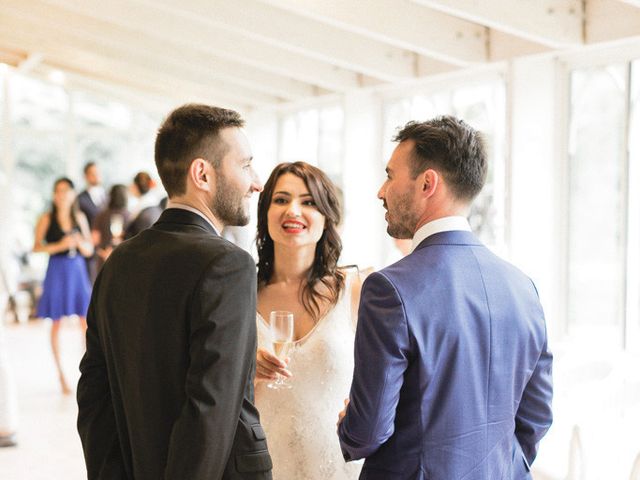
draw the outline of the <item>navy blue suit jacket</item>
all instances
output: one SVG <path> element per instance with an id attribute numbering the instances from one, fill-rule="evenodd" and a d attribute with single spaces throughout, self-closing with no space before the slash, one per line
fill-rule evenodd
<path id="1" fill-rule="evenodd" d="M 84 213 L 87 218 L 90 228 L 92 228 L 94 224 L 95 219 L 97 215 L 102 209 L 103 205 L 96 205 L 87 190 L 84 190 L 77 196 L 77 200 L 80 210 Z"/>
<path id="2" fill-rule="evenodd" d="M 498 480 L 529 479 L 529 465 L 535 457 L 538 443 L 551 424 L 551 369 L 552 357 L 547 348 L 547 337 L 543 312 L 533 282 L 517 269 L 488 250 L 469 231 L 451 231 L 434 234 L 423 241 L 412 254 L 367 278 L 362 291 L 356 336 L 354 377 L 346 416 L 339 427 L 340 442 L 346 460 L 366 458 L 360 479 Z"/>

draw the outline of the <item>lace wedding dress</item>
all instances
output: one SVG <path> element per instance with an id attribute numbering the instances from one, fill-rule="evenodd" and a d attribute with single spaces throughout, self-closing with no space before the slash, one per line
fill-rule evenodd
<path id="1" fill-rule="evenodd" d="M 358 463 L 345 463 L 339 445 L 336 425 L 338 414 L 344 407 L 344 399 L 348 398 L 353 372 L 354 323 L 351 312 L 351 283 L 356 275 L 349 274 L 347 278 L 345 287 L 337 304 L 305 337 L 296 342 L 289 354 L 291 360 L 288 368 L 294 376 L 287 381 L 293 386 L 287 390 L 274 390 L 267 387 L 267 382 L 259 382 L 256 388 L 256 405 L 260 413 L 261 422 L 266 432 L 269 449 L 273 462 L 273 480 L 357 480 L 361 467 Z M 258 346 L 273 352 L 268 323 L 258 313 Z"/>

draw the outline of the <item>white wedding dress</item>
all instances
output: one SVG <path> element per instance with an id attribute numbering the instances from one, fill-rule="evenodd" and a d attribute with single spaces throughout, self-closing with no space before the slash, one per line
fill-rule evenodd
<path id="1" fill-rule="evenodd" d="M 267 387 L 268 382 L 260 381 L 256 387 L 256 403 L 267 438 L 268 446 L 273 462 L 273 480 L 352 480 L 358 478 L 362 466 L 357 463 L 345 463 L 340 450 L 336 425 L 338 414 L 344 407 L 344 399 L 348 398 L 353 372 L 354 323 L 351 312 L 351 284 L 358 274 L 348 274 L 345 287 L 337 304 L 316 325 L 305 337 L 296 342 L 289 354 L 291 360 L 288 368 L 294 376 L 287 381 L 293 386 L 287 390 L 274 390 Z M 259 347 L 273 351 L 268 323 L 258 313 L 257 318 Z"/>

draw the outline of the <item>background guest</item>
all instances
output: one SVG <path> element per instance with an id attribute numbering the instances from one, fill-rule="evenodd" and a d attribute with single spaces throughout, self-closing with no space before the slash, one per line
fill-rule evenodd
<path id="1" fill-rule="evenodd" d="M 96 216 L 92 230 L 92 239 L 95 246 L 98 259 L 98 272 L 115 247 L 123 240 L 125 229 L 129 222 L 130 213 L 127 208 L 128 201 L 127 186 L 118 183 L 111 188 L 107 207 Z"/>
<path id="2" fill-rule="evenodd" d="M 83 169 L 86 187 L 77 197 L 77 202 L 80 210 L 86 217 L 90 228 L 92 228 L 97 214 L 104 208 L 106 201 L 106 195 L 104 187 L 101 184 L 101 178 L 99 170 L 95 162 L 88 162 Z M 91 283 L 94 283 L 97 273 L 97 256 L 93 255 L 86 258 L 86 263 Z"/>
<path id="3" fill-rule="evenodd" d="M 134 182 L 132 186 L 132 193 L 137 198 L 137 202 L 131 212 L 131 222 L 127 228 L 125 234 L 125 239 L 131 238 L 140 232 L 148 228 L 156 222 L 162 212 L 162 208 L 152 192 L 156 184 L 147 172 L 139 172 L 134 178 Z"/>
<path id="4" fill-rule="evenodd" d="M 43 284 L 43 291 L 37 309 L 37 315 L 41 318 L 49 318 L 53 320 L 51 332 L 51 345 L 61 387 L 64 394 L 70 394 L 71 390 L 67 382 L 61 365 L 59 339 L 60 319 L 66 316 L 77 315 L 80 319 L 82 330 L 86 330 L 85 318 L 90 298 L 91 288 L 83 258 L 93 255 L 93 250 L 88 223 L 85 215 L 76 208 L 74 186 L 70 179 L 64 177 L 55 181 L 51 211 L 42 215 L 38 221 L 35 232 L 34 252 L 44 252 L 50 255 L 47 270 Z"/>

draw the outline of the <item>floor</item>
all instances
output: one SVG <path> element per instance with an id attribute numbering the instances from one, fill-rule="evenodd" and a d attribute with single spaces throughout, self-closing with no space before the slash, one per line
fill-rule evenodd
<path id="1" fill-rule="evenodd" d="M 640 441 L 636 430 L 640 420 L 640 355 L 602 354 L 603 360 L 598 360 L 594 351 L 585 352 L 583 361 L 569 361 L 569 355 L 556 348 L 554 415 L 554 425 L 542 444 L 534 470 L 535 480 L 583 479 L 588 480 L 627 480 L 635 457 L 640 462 Z M 20 411 L 18 446 L 13 448 L 0 448 L 0 480 L 78 480 L 86 478 L 82 452 L 76 426 L 77 409 L 75 396 L 62 396 L 57 380 L 49 343 L 49 322 L 31 321 L 25 324 L 7 326 L 5 332 L 9 360 L 17 383 Z M 71 384 L 75 386 L 79 377 L 78 366 L 85 345 L 77 322 L 71 319 L 64 322 L 61 329 L 61 343 L 64 367 Z"/>
<path id="2" fill-rule="evenodd" d="M 80 442 L 75 426 L 77 413 L 75 395 L 63 396 L 59 387 L 49 344 L 49 321 L 32 321 L 26 324 L 7 327 L 5 332 L 9 359 L 17 385 L 19 409 L 18 447 L 0 449 L 0 479 L 5 480 L 76 480 L 87 479 Z M 75 387 L 79 376 L 78 365 L 84 349 L 84 344 L 77 321 L 70 319 L 64 322 L 61 328 L 61 345 L 64 367 L 70 384 Z"/>

